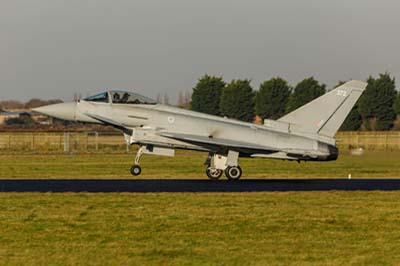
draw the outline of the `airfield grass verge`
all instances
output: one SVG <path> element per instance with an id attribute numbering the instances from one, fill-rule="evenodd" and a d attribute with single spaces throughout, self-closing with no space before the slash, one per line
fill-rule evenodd
<path id="1" fill-rule="evenodd" d="M 145 179 L 152 178 L 189 179 L 194 178 L 205 179 L 205 164 L 206 154 L 184 151 L 178 151 L 176 157 L 143 156 L 141 163 L 143 174 L 137 177 L 132 177 L 129 170 L 133 162 L 135 154 L 82 154 L 64 155 L 60 154 L 34 155 L 0 155 L 0 179 L 15 178 L 31 179 L 36 178 L 55 179 L 62 178 L 75 179 L 88 178 L 111 179 L 116 178 Z M 360 156 L 353 156 L 347 153 L 341 153 L 337 161 L 329 162 L 313 162 L 301 163 L 277 160 L 240 158 L 240 164 L 243 170 L 243 179 L 248 178 L 330 178 L 347 178 L 348 174 L 352 174 L 353 178 L 387 178 L 400 177 L 400 152 L 367 152 Z"/>
<path id="2" fill-rule="evenodd" d="M 397 265 L 400 260 L 400 192 L 330 192 L 214 193 L 0 193 L 0 265 Z M 142 162 L 143 176 L 133 177 L 128 173 L 135 154 L 21 155 L 0 155 L 0 178 L 89 179 L 112 178 L 165 178 L 177 179 L 198 178 L 205 179 L 204 166 L 205 154 L 179 151 L 176 158 L 144 156 Z M 257 159 L 240 159 L 245 178 L 346 178 L 349 172 L 356 178 L 388 178 L 400 176 L 400 152 L 369 152 L 361 156 L 341 155 L 338 161 L 323 163 L 302 163 Z"/>
<path id="3" fill-rule="evenodd" d="M 398 265 L 400 241 L 400 192 L 286 192 L 282 193 L 220 193 L 216 194 L 200 193 L 158 193 L 138 194 L 116 193 L 105 194 L 75 193 L 0 193 L 0 265 L 7 265 Z"/>

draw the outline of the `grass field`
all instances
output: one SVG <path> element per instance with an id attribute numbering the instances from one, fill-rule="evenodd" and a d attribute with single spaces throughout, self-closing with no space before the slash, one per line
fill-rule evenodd
<path id="1" fill-rule="evenodd" d="M 397 265 L 400 261 L 400 207 L 400 192 L 308 192 L 304 193 L 278 193 L 208 194 L 204 193 L 146 194 L 70 194 L 11 193 L 0 195 L 0 264 L 5 265 Z"/>
<path id="2" fill-rule="evenodd" d="M 331 192 L 212 193 L 0 193 L 0 265 L 400 265 L 400 192 Z M 134 178 L 128 173 L 134 154 L 83 155 L 1 155 L 0 178 Z M 350 171 L 354 177 L 400 177 L 400 153 L 381 153 L 375 152 L 357 156 L 343 154 L 337 162 L 300 164 L 273 160 L 241 160 L 245 178 L 308 178 L 333 177 L 346 178 Z M 143 175 L 137 178 L 204 178 L 204 154 L 179 152 L 177 158 L 169 158 L 145 156 L 142 161 Z"/>
<path id="3" fill-rule="evenodd" d="M 347 178 L 348 174 L 352 174 L 353 178 L 362 177 L 362 178 L 381 177 L 391 178 L 400 176 L 400 152 L 367 152 L 361 156 L 353 156 L 345 153 L 340 155 L 339 160 L 332 162 L 313 162 L 301 163 L 277 160 L 259 159 L 241 159 L 240 164 L 243 169 L 243 178 Z M 70 178 L 74 179 L 81 178 L 133 178 L 130 174 L 129 169 L 133 163 L 134 153 L 126 154 L 95 154 L 61 155 L 0 155 L 0 178 Z M 175 158 L 152 156 L 143 156 L 141 163 L 143 170 L 141 176 L 134 178 L 206 178 L 204 162 L 207 154 L 180 151 Z"/>

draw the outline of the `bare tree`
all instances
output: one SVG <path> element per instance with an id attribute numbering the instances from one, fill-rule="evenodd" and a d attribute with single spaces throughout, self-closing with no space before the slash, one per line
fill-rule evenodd
<path id="1" fill-rule="evenodd" d="M 178 95 L 177 106 L 184 109 L 190 109 L 191 93 L 189 91 L 185 91 L 184 94 L 181 90 Z"/>
<path id="2" fill-rule="evenodd" d="M 190 109 L 191 99 L 192 95 L 190 91 L 186 91 L 185 93 L 184 100 L 184 108 L 186 109 Z"/>
<path id="3" fill-rule="evenodd" d="M 0 102 L 0 106 L 4 109 L 9 109 L 7 110 L 14 109 L 23 109 L 24 107 L 24 103 L 14 100 L 10 100 L 6 101 L 2 101 Z"/>
<path id="4" fill-rule="evenodd" d="M 162 94 L 158 93 L 156 99 L 157 102 L 162 103 L 161 95 Z"/>
<path id="5" fill-rule="evenodd" d="M 80 93 L 74 93 L 73 100 L 74 102 L 78 102 L 82 97 Z"/>
<path id="6" fill-rule="evenodd" d="M 167 105 L 171 104 L 169 102 L 169 97 L 167 93 L 164 93 L 163 102 L 163 104 Z"/>
<path id="7" fill-rule="evenodd" d="M 24 107 L 27 109 L 35 108 L 38 107 L 53 104 L 62 103 L 63 101 L 58 99 L 46 100 L 44 100 L 35 98 L 33 99 L 32 99 L 26 103 L 25 103 Z"/>
<path id="8" fill-rule="evenodd" d="M 183 91 L 179 91 L 178 97 L 177 104 L 178 107 L 182 107 L 184 103 L 184 96 L 182 92 Z"/>

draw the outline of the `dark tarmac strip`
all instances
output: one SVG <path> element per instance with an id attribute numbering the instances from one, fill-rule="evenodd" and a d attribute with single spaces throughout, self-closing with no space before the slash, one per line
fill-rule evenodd
<path id="1" fill-rule="evenodd" d="M 332 190 L 345 191 L 359 191 L 381 190 L 385 191 L 400 190 L 400 179 L 354 179 L 350 180 L 344 179 L 286 179 L 254 180 L 246 179 L 234 182 L 224 181 L 168 179 L 147 179 L 143 180 L 115 179 L 92 179 L 80 180 L 58 179 L 54 180 L 44 179 L 26 180 L 17 179 L 13 180 L 0 180 L 0 192 L 139 192 L 143 193 L 148 192 L 253 192 L 294 191 L 328 191 Z"/>

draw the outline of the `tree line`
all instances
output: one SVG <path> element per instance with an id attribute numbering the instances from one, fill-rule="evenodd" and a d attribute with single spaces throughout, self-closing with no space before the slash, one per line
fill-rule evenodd
<path id="1" fill-rule="evenodd" d="M 327 92 L 326 85 L 318 81 L 313 77 L 309 77 L 292 86 L 281 77 L 274 77 L 261 83 L 257 91 L 254 90 L 249 79 L 238 79 L 227 82 L 221 77 L 208 75 L 203 75 L 193 89 L 190 106 L 191 110 L 218 116 L 224 116 L 242 121 L 251 122 L 257 116 L 263 119 L 277 119 L 322 95 Z M 341 131 L 360 130 L 383 130 L 400 129 L 400 93 L 396 91 L 395 78 L 388 73 L 384 73 L 375 78 L 371 76 L 367 79 L 368 86 L 365 91 L 342 125 Z M 339 81 L 335 88 L 343 84 L 343 81 Z"/>
<path id="2" fill-rule="evenodd" d="M 227 82 L 221 77 L 208 75 L 204 75 L 198 81 L 192 92 L 180 93 L 178 99 L 178 106 L 196 111 L 219 116 L 224 116 L 235 119 L 250 122 L 257 116 L 262 119 L 277 119 L 322 95 L 327 92 L 326 85 L 318 81 L 313 77 L 306 78 L 293 86 L 281 77 L 274 77 L 261 83 L 258 90 L 254 90 L 249 79 L 238 79 Z M 393 129 L 400 130 L 400 93 L 396 90 L 395 79 L 388 73 L 383 73 L 376 77 L 370 76 L 367 80 L 368 86 L 356 105 L 349 114 L 341 128 L 342 131 L 370 130 L 389 130 Z M 32 99 L 25 103 L 17 101 L 0 101 L 0 109 L 8 110 L 13 109 L 29 109 L 45 105 L 63 102 L 59 100 L 50 100 Z M 169 104 L 169 98 L 167 94 L 157 97 L 160 102 Z M 344 81 L 339 81 L 335 87 L 342 85 Z"/>
<path id="3" fill-rule="evenodd" d="M 39 98 L 34 98 L 26 102 L 22 102 L 14 100 L 12 100 L 0 101 L 0 109 L 9 110 L 14 110 L 29 109 L 36 108 L 42 106 L 59 103 L 61 103 L 64 101 L 57 99 L 47 100 L 37 99 Z"/>

